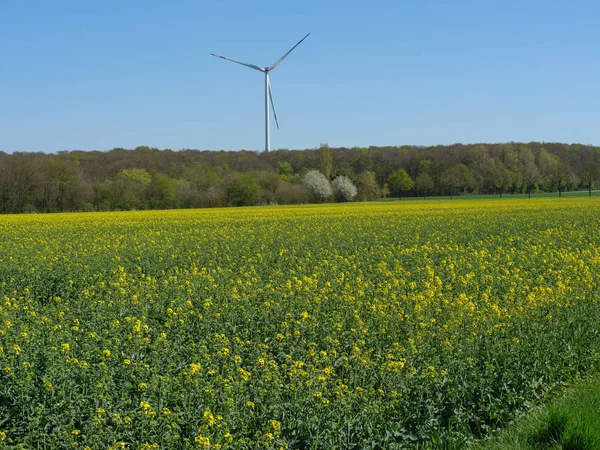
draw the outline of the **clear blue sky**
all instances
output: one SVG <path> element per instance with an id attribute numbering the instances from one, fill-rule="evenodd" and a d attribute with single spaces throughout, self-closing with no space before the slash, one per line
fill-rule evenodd
<path id="1" fill-rule="evenodd" d="M 589 0 L 423 1 L 224 1 L 58 0 L 48 1 L 0 0 L 0 151 L 106 150 L 115 147 L 133 148 L 140 145 L 175 149 L 262 149 L 264 144 L 264 83 L 262 73 L 208 56 L 213 52 L 261 66 L 269 66 L 308 32 L 313 33 L 270 75 L 281 130 L 272 129 L 272 148 L 317 148 L 322 141 L 334 146 L 352 146 L 524 141 L 530 140 L 600 144 L 600 2 Z"/>

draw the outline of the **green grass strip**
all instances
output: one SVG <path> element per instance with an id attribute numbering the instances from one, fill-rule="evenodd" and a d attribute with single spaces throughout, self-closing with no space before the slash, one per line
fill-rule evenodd
<path id="1" fill-rule="evenodd" d="M 600 449 L 600 376 L 577 384 L 547 405 L 526 415 L 492 438 L 473 447 L 477 450 L 540 450 L 544 449 L 553 450 L 589 450 Z"/>

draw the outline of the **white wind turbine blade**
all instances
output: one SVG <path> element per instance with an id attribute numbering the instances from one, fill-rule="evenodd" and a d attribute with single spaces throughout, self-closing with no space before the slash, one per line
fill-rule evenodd
<path id="1" fill-rule="evenodd" d="M 307 34 L 307 35 L 302 38 L 299 42 L 280 58 L 271 66 L 270 65 L 269 70 L 272 70 L 276 68 L 292 51 L 310 35 L 310 33 Z"/>
<path id="2" fill-rule="evenodd" d="M 269 97 L 271 105 L 273 112 L 274 117 L 276 124 L 278 130 L 279 128 L 278 121 L 274 105 L 273 96 L 272 96 L 270 80 L 268 80 L 268 87 Z"/>
<path id="3" fill-rule="evenodd" d="M 215 53 L 210 53 L 210 55 L 239 64 L 248 67 L 259 71 L 264 73 L 265 71 L 264 69 L 252 64 L 242 62 L 228 58 L 227 58 L 223 56 L 214 54 Z"/>

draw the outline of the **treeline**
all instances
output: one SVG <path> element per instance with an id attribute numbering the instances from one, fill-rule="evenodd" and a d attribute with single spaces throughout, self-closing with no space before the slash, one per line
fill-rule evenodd
<path id="1" fill-rule="evenodd" d="M 600 181 L 600 147 L 532 142 L 421 147 L 417 146 L 355 148 L 331 148 L 324 143 L 318 150 L 279 150 L 268 153 L 184 150 L 180 151 L 162 150 L 142 146 L 132 150 L 117 148 L 110 151 L 74 151 L 55 154 L 29 153 L 0 154 L 0 213 L 184 208 L 298 203 L 343 200 L 351 198 L 337 195 L 334 187 L 329 197 L 316 197 L 303 178 L 312 170 L 319 170 L 329 182 L 344 180 L 337 186 L 344 186 L 357 194 L 352 199 L 363 201 L 385 197 L 447 195 L 552 192 L 595 188 Z"/>

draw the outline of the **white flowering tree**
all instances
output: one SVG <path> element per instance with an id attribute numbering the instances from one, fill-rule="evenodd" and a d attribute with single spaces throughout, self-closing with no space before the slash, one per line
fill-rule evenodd
<path id="1" fill-rule="evenodd" d="M 316 170 L 309 170 L 303 178 L 302 183 L 311 196 L 314 201 L 319 202 L 325 201 L 331 197 L 333 193 L 329 180 L 320 172 Z"/>
<path id="2" fill-rule="evenodd" d="M 337 197 L 339 201 L 352 201 L 357 195 L 358 191 L 356 187 L 352 181 L 348 177 L 344 175 L 340 175 L 333 180 L 333 187 Z"/>

